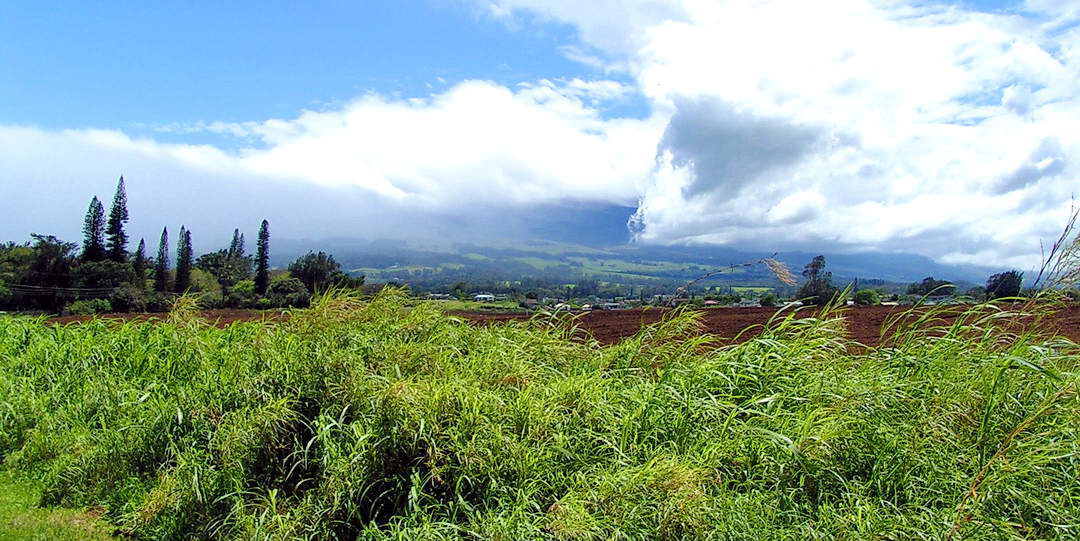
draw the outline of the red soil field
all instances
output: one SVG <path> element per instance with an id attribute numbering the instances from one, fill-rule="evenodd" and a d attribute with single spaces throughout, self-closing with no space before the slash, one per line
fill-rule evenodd
<path id="1" fill-rule="evenodd" d="M 601 343 L 611 344 L 635 333 L 644 325 L 659 321 L 668 310 L 655 308 L 628 310 L 596 311 L 578 315 L 578 326 Z M 760 327 L 751 328 L 766 323 L 775 312 L 776 308 L 713 308 L 701 311 L 705 332 L 726 339 L 740 338 L 745 340 L 760 332 Z M 908 307 L 875 307 L 849 307 L 843 311 L 849 336 L 861 344 L 872 346 L 880 343 L 880 332 L 885 319 L 891 314 L 904 311 Z M 1042 331 L 1047 334 L 1059 334 L 1080 343 L 1080 305 L 1071 305 L 1057 312 Z M 279 311 L 227 310 L 210 310 L 202 312 L 202 316 L 221 327 L 233 322 L 264 319 L 277 320 L 283 317 Z M 454 313 L 454 315 L 478 324 L 489 324 L 528 318 L 522 314 Z M 103 317 L 123 320 L 164 318 L 166 314 L 111 314 Z M 89 320 L 90 316 L 65 316 L 49 319 L 52 323 L 63 324 Z M 811 308 L 798 311 L 799 318 L 815 314 Z"/>
<path id="2" fill-rule="evenodd" d="M 610 344 L 635 333 L 644 325 L 657 322 L 662 318 L 666 309 L 596 311 L 583 314 L 578 319 L 579 327 L 601 343 Z M 703 314 L 701 321 L 705 327 L 705 332 L 724 339 L 746 340 L 760 333 L 762 327 L 776 312 L 777 308 L 745 308 L 724 307 L 701 310 Z M 847 307 L 843 312 L 849 337 L 864 345 L 872 346 L 880 344 L 882 326 L 888 316 L 906 311 L 911 307 L 878 306 Z M 1080 342 L 1080 305 L 1072 305 L 1056 313 L 1042 330 L 1047 335 L 1058 334 Z M 526 316 L 511 314 L 487 314 L 461 313 L 457 315 L 476 322 L 492 322 L 520 319 Z M 812 308 L 797 311 L 797 317 L 808 317 L 817 313 Z M 952 317 L 944 317 L 942 323 L 952 321 Z"/>

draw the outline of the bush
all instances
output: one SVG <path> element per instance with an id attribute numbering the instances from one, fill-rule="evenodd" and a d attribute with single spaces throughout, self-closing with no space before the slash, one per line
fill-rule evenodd
<path id="1" fill-rule="evenodd" d="M 145 312 L 147 309 L 148 299 L 146 290 L 130 283 L 123 284 L 114 291 L 110 298 L 112 309 L 118 312 Z"/>
<path id="2" fill-rule="evenodd" d="M 216 278 L 208 272 L 198 268 L 193 268 L 191 274 L 191 283 L 188 289 L 192 292 L 220 294 L 221 287 Z"/>
<path id="3" fill-rule="evenodd" d="M 759 302 L 760 306 L 765 307 L 774 307 L 777 303 L 777 299 L 776 295 L 772 292 L 768 292 L 760 297 Z"/>
<path id="4" fill-rule="evenodd" d="M 269 287 L 267 296 L 275 306 L 284 307 L 305 307 L 310 304 L 311 294 L 307 287 L 300 280 L 293 278 L 281 280 L 275 281 Z"/>
<path id="5" fill-rule="evenodd" d="M 87 299 L 74 301 L 67 307 L 67 311 L 72 315 L 77 315 L 81 316 L 105 313 L 112 311 L 112 307 L 108 299 L 98 298 L 100 299 Z"/>
<path id="6" fill-rule="evenodd" d="M 880 304 L 881 300 L 880 294 L 877 290 L 871 289 L 864 289 L 856 292 L 854 296 L 854 302 L 859 305 L 867 305 L 867 306 Z"/>

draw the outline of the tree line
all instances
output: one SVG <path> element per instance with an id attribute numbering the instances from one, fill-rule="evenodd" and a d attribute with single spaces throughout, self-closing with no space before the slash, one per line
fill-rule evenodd
<path id="1" fill-rule="evenodd" d="M 796 296 L 808 303 L 822 305 L 833 301 L 843 291 L 832 283 L 832 273 L 824 270 L 826 265 L 825 256 L 819 255 L 806 265 L 802 273 L 806 280 L 799 289 Z M 984 286 L 979 286 L 969 289 L 964 296 L 976 301 L 984 301 L 998 299 L 1020 297 L 1022 293 L 1023 273 L 1016 269 L 991 275 Z M 916 297 L 942 297 L 956 295 L 957 289 L 954 283 L 929 276 L 908 286 L 906 291 L 908 295 Z M 857 278 L 853 283 L 853 299 L 856 304 L 877 304 L 882 300 L 880 291 L 873 289 L 859 289 L 859 282 Z"/>
<path id="2" fill-rule="evenodd" d="M 108 213 L 97 196 L 92 197 L 83 221 L 81 245 L 64 241 L 52 235 L 32 234 L 29 243 L 0 243 L 0 308 L 21 310 L 30 309 L 92 313 L 115 311 L 165 311 L 177 294 L 195 294 L 205 307 L 264 308 L 306 306 L 315 292 L 331 287 L 360 287 L 364 277 L 354 278 L 344 273 L 331 254 L 311 252 L 295 260 L 285 269 L 271 269 L 269 221 L 263 219 L 260 225 L 254 254 L 247 254 L 244 234 L 237 228 L 228 247 L 195 256 L 191 229 L 181 224 L 173 253 L 168 226 L 162 228 L 155 257 L 148 256 L 146 239 L 140 239 L 134 252 L 128 252 L 129 238 L 126 227 L 129 221 L 125 180 L 121 175 Z"/>

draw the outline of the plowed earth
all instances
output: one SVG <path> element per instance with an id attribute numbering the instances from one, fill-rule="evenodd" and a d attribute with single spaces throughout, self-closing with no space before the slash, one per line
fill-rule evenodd
<path id="1" fill-rule="evenodd" d="M 581 314 L 578 320 L 579 327 L 601 343 L 610 344 L 635 333 L 643 326 L 659 321 L 667 311 L 663 309 L 597 311 Z M 732 308 L 702 309 L 701 321 L 707 333 L 729 341 L 744 341 L 760 333 L 762 328 L 776 312 L 775 308 Z M 848 336 L 863 345 L 872 346 L 881 344 L 883 324 L 889 316 L 909 311 L 910 307 L 873 306 L 869 307 L 851 307 L 844 310 L 843 315 Z M 1080 343 L 1080 306 L 1074 305 L 1061 310 L 1039 325 L 1038 330 L 1047 335 L 1062 335 Z M 508 314 L 468 314 L 458 314 L 472 321 L 487 323 L 519 319 L 525 316 Z M 1001 321 L 1004 326 L 1014 331 L 1034 324 L 1030 319 L 1011 321 Z M 818 313 L 813 309 L 803 309 L 796 312 L 796 317 L 810 317 Z M 937 323 L 947 324 L 955 320 L 955 315 L 946 315 L 937 319 Z"/>
<path id="2" fill-rule="evenodd" d="M 642 326 L 660 321 L 667 310 L 655 309 L 596 311 L 577 315 L 577 323 L 580 329 L 602 343 L 611 344 L 636 333 Z M 744 340 L 756 335 L 776 312 L 775 308 L 714 308 L 702 311 L 701 321 L 705 327 L 704 331 L 720 338 Z M 890 315 L 905 311 L 908 307 L 851 307 L 843 311 L 848 335 L 859 343 L 870 346 L 881 343 L 881 331 L 883 324 Z M 1080 305 L 1073 305 L 1061 310 L 1041 325 L 1040 331 L 1046 334 L 1058 334 L 1080 343 Z M 244 310 L 207 310 L 202 316 L 220 327 L 236 321 L 267 320 L 279 320 L 284 317 L 280 312 Z M 455 313 L 454 315 L 478 324 L 488 324 L 525 319 L 530 316 L 522 314 Z M 162 314 L 109 314 L 106 318 L 125 320 L 147 320 L 166 317 Z M 64 316 L 50 319 L 55 323 L 62 324 L 85 321 L 90 318 L 86 316 Z M 1008 327 L 1018 329 L 1032 324 L 1031 320 L 1002 322 Z M 811 308 L 797 312 L 797 317 L 806 317 L 816 314 Z M 952 315 L 941 318 L 942 323 L 952 322 Z"/>

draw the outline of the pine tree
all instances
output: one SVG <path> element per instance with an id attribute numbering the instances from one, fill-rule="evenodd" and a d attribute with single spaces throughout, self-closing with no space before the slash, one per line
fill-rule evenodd
<path id="1" fill-rule="evenodd" d="M 168 291 L 169 287 L 168 273 L 169 264 L 168 232 L 166 226 L 163 230 L 159 243 L 158 255 L 155 264 L 154 287 L 155 291 L 162 292 Z"/>
<path id="2" fill-rule="evenodd" d="M 178 243 L 177 252 L 175 290 L 180 293 L 185 293 L 191 285 L 191 274 L 193 263 L 193 253 L 191 241 L 191 233 L 182 225 Z"/>
<path id="3" fill-rule="evenodd" d="M 85 262 L 93 262 L 105 260 L 106 254 L 103 237 L 105 222 L 104 207 L 95 195 L 91 202 L 84 221 L 83 234 L 84 232 L 83 250 L 80 258 Z"/>
<path id="4" fill-rule="evenodd" d="M 145 243 L 144 239 L 140 239 L 138 247 L 134 255 L 133 262 L 133 267 L 136 280 L 135 285 L 141 288 L 145 286 L 145 278 L 147 266 L 147 260 L 145 252 Z"/>
<path id="5" fill-rule="evenodd" d="M 127 258 L 126 248 L 128 239 L 123 226 L 128 220 L 126 193 L 123 175 L 119 180 L 109 216 L 106 234 L 108 238 L 107 242 L 108 258 L 117 262 L 125 262 Z"/>
<path id="6" fill-rule="evenodd" d="M 265 295 L 268 289 L 269 283 L 269 241 L 268 220 L 263 220 L 260 227 L 257 243 L 257 254 L 255 284 L 255 290 L 260 295 Z"/>
<path id="7" fill-rule="evenodd" d="M 234 229 L 234 233 L 228 252 L 228 256 L 231 258 L 240 258 L 244 257 L 244 238 L 238 229 Z"/>

